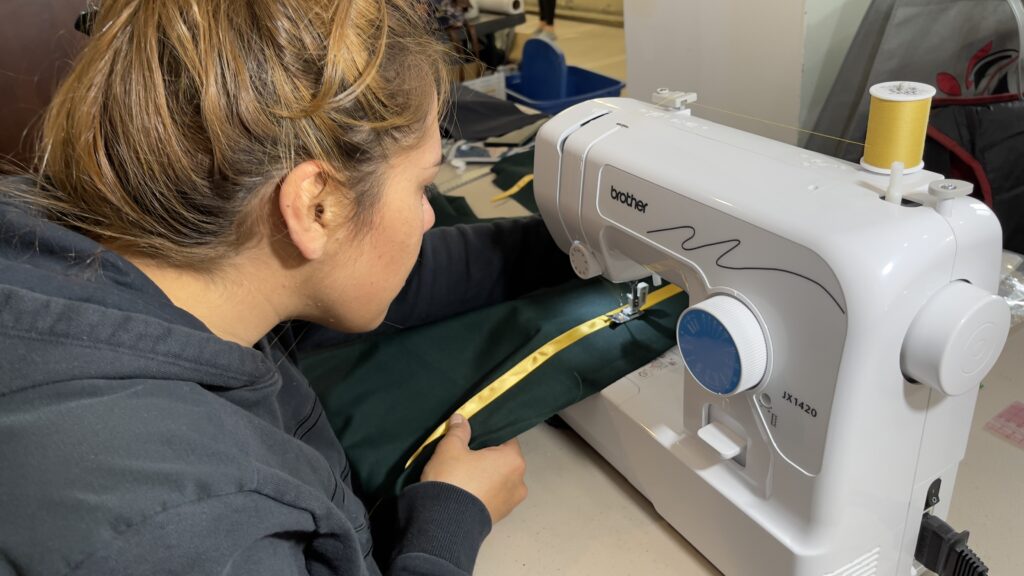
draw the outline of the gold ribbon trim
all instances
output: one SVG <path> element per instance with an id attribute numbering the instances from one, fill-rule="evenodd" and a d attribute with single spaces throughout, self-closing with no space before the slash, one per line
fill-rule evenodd
<path id="1" fill-rule="evenodd" d="M 512 388 L 525 377 L 559 352 L 583 338 L 608 326 L 611 322 L 611 316 L 622 310 L 623 306 L 571 328 L 548 342 L 526 357 L 479 392 L 455 411 L 468 420 L 496 399 Z M 642 309 L 646 309 L 682 292 L 681 288 L 670 284 L 650 294 Z M 442 437 L 447 432 L 448 420 L 437 427 L 408 460 L 404 468 L 409 467 L 428 445 Z"/>
<path id="2" fill-rule="evenodd" d="M 507 190 L 492 197 L 490 202 L 497 202 L 515 195 L 519 192 L 528 184 L 534 180 L 534 174 L 529 174 L 523 177 Z"/>

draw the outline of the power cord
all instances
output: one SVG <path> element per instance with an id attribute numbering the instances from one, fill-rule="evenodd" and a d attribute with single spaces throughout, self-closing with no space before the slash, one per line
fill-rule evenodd
<path id="1" fill-rule="evenodd" d="M 965 531 L 958 533 L 944 520 L 926 512 L 923 517 L 915 554 L 917 561 L 940 576 L 987 576 L 989 572 L 987 567 L 967 545 L 969 532 Z"/>

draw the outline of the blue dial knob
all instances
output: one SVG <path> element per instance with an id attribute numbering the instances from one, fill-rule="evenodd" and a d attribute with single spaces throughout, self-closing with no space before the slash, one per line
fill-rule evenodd
<path id="1" fill-rule="evenodd" d="M 764 376 L 767 360 L 767 349 L 763 332 L 752 312 L 739 300 L 726 296 L 714 296 L 682 312 L 677 327 L 677 341 L 685 363 L 690 373 L 701 386 L 713 393 L 720 395 L 732 395 L 755 386 Z"/>

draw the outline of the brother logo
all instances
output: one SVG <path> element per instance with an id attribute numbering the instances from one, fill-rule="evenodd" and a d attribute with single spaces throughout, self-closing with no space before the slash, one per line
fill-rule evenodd
<path id="1" fill-rule="evenodd" d="M 646 213 L 646 209 L 649 203 L 642 201 L 628 192 L 619 190 L 613 185 L 610 191 L 611 198 L 627 206 L 636 210 L 641 213 Z"/>

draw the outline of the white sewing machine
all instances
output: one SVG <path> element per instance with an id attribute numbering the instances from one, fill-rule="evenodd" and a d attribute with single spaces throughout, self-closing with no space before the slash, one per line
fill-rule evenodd
<path id="1" fill-rule="evenodd" d="M 535 164 L 537 202 L 549 230 L 581 276 L 627 283 L 655 275 L 687 289 L 691 304 L 678 323 L 679 368 L 623 379 L 563 413 L 563 417 L 653 503 L 659 513 L 726 575 L 909 575 L 924 570 L 913 559 L 924 512 L 946 517 L 957 469 L 965 450 L 979 383 L 996 361 L 1008 334 L 1009 314 L 1005 302 L 995 295 L 1001 254 L 1000 224 L 987 206 L 966 196 L 970 186 L 924 170 L 902 177 L 903 203 L 884 200 L 891 179 L 851 164 L 693 117 L 679 98 L 661 98 L 666 107 L 620 98 L 586 102 L 557 115 L 539 132 Z"/>

